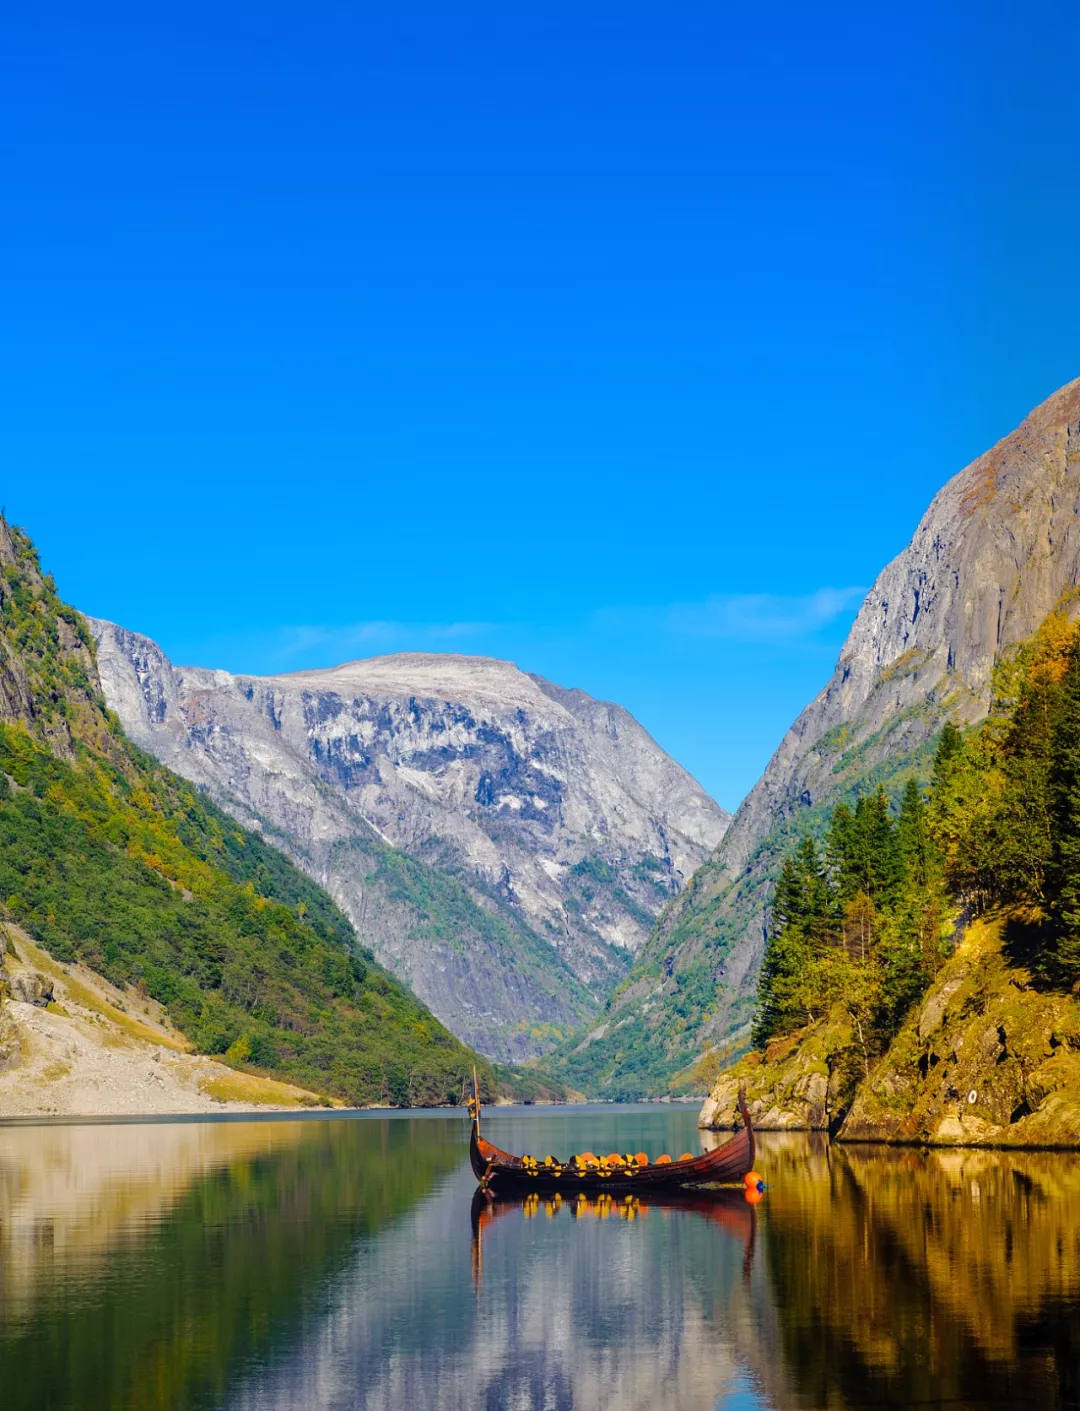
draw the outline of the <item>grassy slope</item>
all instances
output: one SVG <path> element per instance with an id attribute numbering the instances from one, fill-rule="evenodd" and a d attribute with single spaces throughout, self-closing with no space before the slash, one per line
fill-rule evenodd
<path id="1" fill-rule="evenodd" d="M 454 1097 L 475 1058 L 406 990 L 355 945 L 351 926 L 321 889 L 260 838 L 244 830 L 186 783 L 127 743 L 99 693 L 91 637 L 80 616 L 61 602 L 26 536 L 0 522 L 0 899 L 7 913 L 58 959 L 79 958 L 115 982 L 139 985 L 162 1003 L 196 1048 L 351 1101 L 431 1102 Z M 494 1080 L 490 1064 L 478 1061 L 489 1088 Z"/>

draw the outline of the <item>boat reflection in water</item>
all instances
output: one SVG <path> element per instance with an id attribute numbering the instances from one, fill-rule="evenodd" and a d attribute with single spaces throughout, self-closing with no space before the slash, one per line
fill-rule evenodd
<path id="1" fill-rule="evenodd" d="M 769 1188 L 755 1208 L 741 1190 L 712 1193 L 537 1189 L 473 1200 L 476 1183 L 461 1117 L 373 1115 L 357 1119 L 0 1129 L 0 1377 L 4 1411 L 106 1411 L 135 1405 L 144 1411 L 503 1411 L 859 1411 L 870 1406 L 968 1411 L 1080 1409 L 1080 1164 L 1073 1153 L 847 1148 L 804 1134 L 761 1133 L 756 1163 Z M 613 1106 L 595 1111 L 500 1109 L 485 1125 L 506 1151 L 572 1151 L 587 1141 L 610 1152 L 685 1150 L 696 1142 L 695 1112 Z"/>
<path id="2" fill-rule="evenodd" d="M 536 1191 L 501 1194 L 480 1188 L 474 1193 L 471 1209 L 473 1283 L 478 1295 L 482 1286 L 484 1233 L 497 1221 L 516 1214 L 526 1221 L 540 1217 L 551 1219 L 561 1215 L 570 1220 L 613 1220 L 631 1223 L 657 1212 L 691 1212 L 734 1237 L 743 1247 L 742 1278 L 749 1280 L 756 1234 L 756 1218 L 753 1198 L 744 1191 L 722 1190 L 706 1193 L 656 1193 L 646 1196 L 601 1192 L 593 1194 L 571 1189 L 564 1198 L 561 1192 L 542 1194 Z"/>

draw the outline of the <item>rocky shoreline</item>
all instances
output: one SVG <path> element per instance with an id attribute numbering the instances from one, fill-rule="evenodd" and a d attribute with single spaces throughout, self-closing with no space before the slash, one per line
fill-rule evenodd
<path id="1" fill-rule="evenodd" d="M 700 1113 L 699 1128 L 726 1131 L 736 1126 L 737 1092 L 744 1084 L 753 1121 L 760 1131 L 826 1131 L 844 1143 L 1080 1150 L 1080 996 L 1040 990 L 1026 971 L 1010 963 L 1003 947 L 1004 916 L 995 916 L 972 922 L 929 991 L 880 1059 L 867 1060 L 843 1015 L 837 1012 L 759 1053 L 749 1054 L 720 1076 Z"/>

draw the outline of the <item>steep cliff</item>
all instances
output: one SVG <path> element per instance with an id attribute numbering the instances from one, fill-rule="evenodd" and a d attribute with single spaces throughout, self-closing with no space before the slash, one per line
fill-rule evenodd
<path id="1" fill-rule="evenodd" d="M 721 838 L 729 818 L 625 711 L 488 658 L 408 654 L 355 662 L 332 669 L 260 678 L 172 665 L 154 642 L 112 624 L 95 622 L 105 695 L 131 737 L 252 826 L 260 826 L 329 889 L 378 958 L 408 983 L 455 1033 L 499 1058 L 523 1058 L 541 1051 L 595 1011 L 596 1000 L 622 976 L 660 911 Z"/>
<path id="2" fill-rule="evenodd" d="M 1053 394 L 1010 435 L 948 482 L 934 499 L 908 547 L 882 571 L 861 608 L 828 684 L 793 724 L 714 855 L 667 910 L 590 1042 L 565 1055 L 560 1069 L 571 1082 L 614 1092 L 657 1091 L 705 1046 L 740 1032 L 749 1016 L 763 947 L 766 909 L 779 860 L 801 830 L 819 830 L 825 811 L 841 799 L 924 767 L 936 732 L 945 720 L 976 721 L 988 709 L 993 664 L 1000 651 L 1029 637 L 1053 608 L 1074 598 L 1080 570 L 1080 379 Z"/>

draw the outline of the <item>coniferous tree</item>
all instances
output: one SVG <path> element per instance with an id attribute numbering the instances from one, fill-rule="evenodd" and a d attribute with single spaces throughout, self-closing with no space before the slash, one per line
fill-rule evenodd
<path id="1" fill-rule="evenodd" d="M 1051 821 L 1051 850 L 1047 876 L 1053 933 L 1042 968 L 1047 977 L 1070 984 L 1080 980 L 1080 639 L 1080 635 L 1073 640 L 1060 693 L 1060 704 L 1053 730 L 1052 757 L 1049 773 L 1049 794 Z"/>
<path id="2" fill-rule="evenodd" d="M 940 734 L 936 751 L 932 775 L 931 792 L 939 794 L 948 788 L 954 773 L 962 758 L 964 745 L 962 732 L 953 722 L 946 722 Z"/>
<path id="3" fill-rule="evenodd" d="M 758 986 L 758 1004 L 751 1038 L 756 1047 L 763 1047 L 773 1038 L 813 1019 L 815 995 L 809 982 L 813 958 L 827 937 L 829 917 L 829 895 L 821 860 L 813 840 L 807 835 L 794 853 L 785 860 L 774 896 L 772 915 Z"/>
<path id="4" fill-rule="evenodd" d="M 903 880 L 909 887 L 926 888 L 931 882 L 931 844 L 927 818 L 927 810 L 922 793 L 914 776 L 908 779 L 902 798 L 897 823 L 897 848 L 900 872 Z"/>

